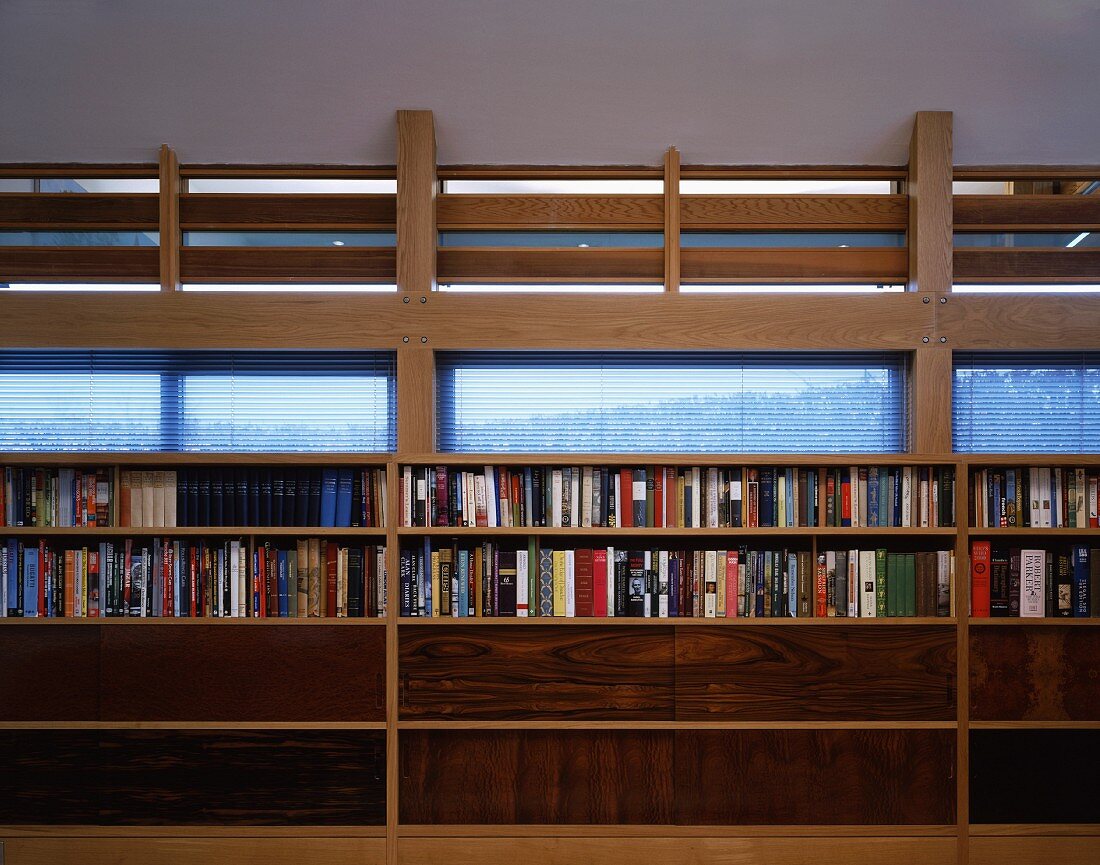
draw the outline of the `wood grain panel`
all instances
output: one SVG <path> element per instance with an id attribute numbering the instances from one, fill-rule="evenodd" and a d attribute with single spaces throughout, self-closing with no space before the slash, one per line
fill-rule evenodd
<path id="1" fill-rule="evenodd" d="M 952 355 L 950 347 L 933 340 L 931 344 L 919 346 L 913 354 L 910 383 L 912 389 L 911 412 L 912 448 L 914 452 L 927 454 L 946 453 L 951 450 L 952 434 L 952 396 L 953 378 Z M 936 310 L 942 305 L 936 304 Z"/>
<path id="2" fill-rule="evenodd" d="M 819 865 L 823 863 L 844 863 L 850 865 L 954 865 L 955 843 L 954 838 L 919 838 L 897 837 L 867 838 L 796 837 L 792 838 L 681 837 L 540 837 L 494 838 L 401 838 L 397 861 L 402 865 L 514 865 L 517 861 L 534 865 L 576 865 L 580 863 L 599 863 L 603 865 L 634 865 L 651 862 L 667 865 Z"/>
<path id="3" fill-rule="evenodd" d="M 910 143 L 906 188 L 909 206 L 908 254 L 909 290 L 922 292 L 947 292 L 952 284 L 952 207 L 952 113 L 940 111 L 918 111 L 915 117 Z"/>
<path id="4" fill-rule="evenodd" d="M 606 719 L 626 722 L 633 719 L 673 719 L 673 628 L 571 628 L 566 630 L 522 626 L 505 629 L 489 627 L 421 628 L 400 632 L 401 718 L 406 719 Z"/>
<path id="5" fill-rule="evenodd" d="M 680 720 L 951 720 L 955 712 L 955 638 L 954 629 L 884 626 L 848 629 L 809 626 L 804 628 L 768 629 L 690 628 L 676 631 L 676 718 Z"/>
<path id="6" fill-rule="evenodd" d="M 182 244 L 182 237 L 179 218 L 179 200 L 181 183 L 178 158 L 176 154 L 167 144 L 161 146 L 159 157 L 159 228 L 160 282 L 162 291 L 176 291 L 180 289 L 180 251 Z"/>
<path id="7" fill-rule="evenodd" d="M 970 648 L 970 696 L 971 718 L 975 720 L 1079 721 L 1100 721 L 1100 628 L 1026 627 L 991 627 L 973 628 L 969 634 Z"/>
<path id="8" fill-rule="evenodd" d="M 450 247 L 437 250 L 439 282 L 496 283 L 554 282 L 579 283 L 660 283 L 664 272 L 663 250 L 659 248 L 544 248 L 488 247 L 471 248 Z"/>
<path id="9" fill-rule="evenodd" d="M 905 230 L 908 222 L 908 200 L 904 195 L 868 195 L 793 196 L 747 195 L 726 196 L 712 195 L 687 195 L 682 197 L 682 220 L 684 229 L 765 230 Z"/>
<path id="10" fill-rule="evenodd" d="M 397 127 L 397 281 L 400 291 L 408 293 L 427 293 L 436 289 L 436 201 L 438 190 L 436 175 L 436 141 L 432 111 L 422 110 L 400 110 L 396 113 Z"/>
<path id="11" fill-rule="evenodd" d="M 97 720 L 99 711 L 99 690 L 100 652 L 99 629 L 65 625 L 59 625 L 43 629 L 31 626 L 0 629 L 0 720 L 7 721 L 58 721 Z"/>
<path id="12" fill-rule="evenodd" d="M 1035 283 L 1085 281 L 1100 282 L 1100 248 L 982 248 L 970 247 L 954 249 L 954 275 L 957 282 L 979 282 L 986 281 Z"/>
<path id="13" fill-rule="evenodd" d="M 951 730 L 755 730 L 737 731 L 676 731 L 676 822 L 687 824 L 943 824 L 955 821 L 955 732 Z"/>
<path id="14" fill-rule="evenodd" d="M 969 843 L 969 865 L 1095 865 L 1100 859 L 1100 838 L 1094 837 L 971 837 Z"/>
<path id="15" fill-rule="evenodd" d="M 382 865 L 385 861 L 385 840 L 380 838 L 255 838 L 251 837 L 227 838 L 177 837 L 167 838 L 74 838 L 17 838 L 4 840 L 5 854 L 10 865 L 209 865 L 216 862 L 230 862 L 234 865 Z"/>
<path id="16" fill-rule="evenodd" d="M 401 733 L 402 759 L 399 798 L 401 823 L 488 824 L 592 824 L 671 823 L 673 815 L 673 733 L 665 731 L 410 731 Z"/>
<path id="17" fill-rule="evenodd" d="M 0 282 L 45 282 L 90 281 L 159 283 L 159 250 L 155 247 L 11 247 L 0 247 Z"/>
<path id="18" fill-rule="evenodd" d="M 152 194 L 1 193 L 0 198 L 0 228 L 31 230 L 141 230 L 156 231 L 158 223 L 158 195 Z"/>
<path id="19" fill-rule="evenodd" d="M 796 281 L 829 283 L 862 282 L 904 282 L 907 275 L 907 251 L 902 248 L 797 249 L 781 248 L 718 248 L 686 247 L 681 250 L 682 281 L 701 283 L 773 282 Z"/>
<path id="20" fill-rule="evenodd" d="M 260 628 L 220 622 L 184 628 L 102 628 L 104 669 L 101 720 L 168 721 L 379 721 L 385 720 L 383 683 L 385 658 L 384 627 L 294 627 L 272 623 Z"/>
<path id="21" fill-rule="evenodd" d="M 387 194 L 354 195 L 350 194 L 207 194 L 183 195 L 180 200 L 181 222 L 184 230 L 277 229 L 319 230 L 324 229 L 393 230 L 396 223 L 396 196 Z"/>
<path id="22" fill-rule="evenodd" d="M 663 203 L 660 195 L 496 195 L 448 194 L 437 197 L 437 220 L 439 230 L 483 229 L 505 230 L 554 229 L 642 229 L 661 230 L 663 223 Z"/>
<path id="23" fill-rule="evenodd" d="M 220 282 L 243 281 L 320 283 L 327 282 L 394 282 L 396 270 L 396 251 L 391 247 L 339 247 L 184 247 L 181 251 L 181 278 L 186 282 Z"/>
<path id="24" fill-rule="evenodd" d="M 971 822 L 1001 824 L 1019 823 L 1100 824 L 1100 730 L 971 730 L 969 783 Z"/>
<path id="25" fill-rule="evenodd" d="M 955 230 L 978 229 L 986 231 L 995 230 L 1095 230 L 1100 228 L 1100 197 L 1088 195 L 962 195 L 953 197 Z"/>
<path id="26" fill-rule="evenodd" d="M 5 770 L 0 776 L 0 801 L 4 802 L 5 821 L 12 824 L 206 825 L 382 825 L 385 819 L 385 733 L 368 731 L 258 731 L 22 730 L 0 732 L 0 754 Z"/>
<path id="27" fill-rule="evenodd" d="M 1100 328 L 1100 305 L 1095 297 L 1084 295 L 969 295 L 955 294 L 938 310 L 937 325 L 941 334 L 947 337 L 950 347 L 975 349 L 1020 348 L 1095 349 Z"/>

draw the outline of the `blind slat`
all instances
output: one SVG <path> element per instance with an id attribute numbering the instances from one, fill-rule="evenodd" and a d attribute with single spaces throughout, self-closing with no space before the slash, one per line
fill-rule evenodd
<path id="1" fill-rule="evenodd" d="M 437 354 L 439 449 L 454 452 L 705 452 L 778 453 L 895 452 L 905 450 L 907 428 L 905 359 L 902 353 L 622 352 L 454 352 Z"/>
<path id="2" fill-rule="evenodd" d="M 1029 452 L 1076 453 L 1097 452 L 1100 441 L 1100 352 L 957 352 L 954 357 L 953 418 L 954 450 L 961 452 Z"/>
<path id="3" fill-rule="evenodd" d="M 393 352 L 225 351 L 13 351 L 0 351 L 0 450 L 211 451 L 388 451 L 396 447 L 395 360 Z"/>

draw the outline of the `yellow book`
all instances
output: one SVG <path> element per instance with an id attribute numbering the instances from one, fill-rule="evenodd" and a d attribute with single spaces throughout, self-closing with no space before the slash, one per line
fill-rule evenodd
<path id="1" fill-rule="evenodd" d="M 554 550 L 553 555 L 553 608 L 555 617 L 564 617 L 566 613 L 566 555 L 564 550 Z"/>
<path id="2" fill-rule="evenodd" d="M 727 551 L 717 551 L 716 563 L 717 599 L 716 617 L 724 618 L 726 614 L 726 605 L 727 601 L 726 594 Z"/>
<path id="3" fill-rule="evenodd" d="M 438 549 L 431 552 L 430 566 L 431 564 L 431 593 L 432 591 L 430 616 L 436 618 L 440 616 L 441 579 L 440 578 L 440 555 Z"/>
<path id="4" fill-rule="evenodd" d="M 296 617 L 306 617 L 308 612 L 309 600 L 309 539 L 298 539 L 296 545 L 296 562 L 295 589 L 297 596 Z"/>

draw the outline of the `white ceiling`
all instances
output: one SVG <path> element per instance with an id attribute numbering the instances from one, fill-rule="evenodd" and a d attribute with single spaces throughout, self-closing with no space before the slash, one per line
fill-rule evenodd
<path id="1" fill-rule="evenodd" d="M 395 158 L 394 109 L 434 109 L 441 163 L 658 164 L 666 146 L 677 145 L 686 163 L 895 164 L 905 162 L 912 113 L 919 109 L 953 110 L 956 163 L 1100 163 L 1100 0 L 539 0 L 0 0 L 0 161 L 150 161 L 161 142 L 172 144 L 183 162 L 392 163 Z"/>

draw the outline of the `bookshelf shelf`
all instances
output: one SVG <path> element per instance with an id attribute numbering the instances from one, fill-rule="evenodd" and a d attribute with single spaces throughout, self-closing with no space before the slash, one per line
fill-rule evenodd
<path id="1" fill-rule="evenodd" d="M 971 729 L 1002 730 L 1068 730 L 1077 729 L 1100 730 L 1100 721 L 1092 720 L 1079 721 L 1075 720 L 1027 720 L 1005 721 L 986 721 L 972 720 L 969 725 Z"/>
<path id="2" fill-rule="evenodd" d="M 871 721 L 867 720 L 777 721 L 710 721 L 648 720 L 600 721 L 559 719 L 537 720 L 458 720 L 398 721 L 398 729 L 413 730 L 555 730 L 559 729 L 582 730 L 906 730 L 956 730 L 956 721 Z"/>
<path id="3" fill-rule="evenodd" d="M 1018 537 L 1079 537 L 1083 536 L 1100 537 L 1100 528 L 1043 528 L 1009 527 L 986 528 L 976 527 L 969 527 L 967 531 L 970 537 L 997 537 L 1001 536 Z"/>
<path id="4" fill-rule="evenodd" d="M 340 537 L 386 537 L 387 529 L 375 527 L 345 527 L 341 528 L 325 527 L 119 527 L 115 526 L 93 527 L 47 527 L 41 528 L 25 527 L 0 527 L 0 536 L 23 537 L 116 537 L 123 536 L 146 537 L 257 536 L 273 536 L 288 537 L 311 536 Z"/>
<path id="5" fill-rule="evenodd" d="M 557 527 L 547 528 L 507 527 L 501 528 L 475 527 L 401 527 L 397 531 L 399 536 L 412 536 L 477 537 L 481 536 L 604 537 L 616 536 L 629 537 L 750 537 L 773 536 L 807 537 L 866 536 L 925 536 L 954 537 L 957 533 L 956 528 L 868 527 L 763 527 L 752 528 L 666 527 L 609 528 L 597 527 Z"/>
<path id="6" fill-rule="evenodd" d="M 101 466 L 142 467 L 255 465 L 306 466 L 381 466 L 393 461 L 393 454 L 370 452 L 290 452 L 268 453 L 238 452 L 163 452 L 155 451 L 131 452 L 17 452 L 0 452 L 0 465 L 40 467 L 55 466 Z"/>
<path id="7" fill-rule="evenodd" d="M 69 625 L 121 627 L 138 626 L 146 627 L 169 626 L 173 627 L 211 625 L 221 627 L 244 626 L 254 627 L 273 626 L 319 627 L 336 626 L 385 626 L 386 617 L 321 618 L 317 617 L 293 618 L 270 617 L 264 618 L 234 617 L 136 617 L 0 617 L 0 627 L 43 627 Z"/>
<path id="8" fill-rule="evenodd" d="M 435 453 L 431 454 L 407 454 L 400 457 L 399 464 L 423 467 L 436 466 L 590 466 L 603 465 L 632 466 L 660 465 L 672 467 L 710 466 L 717 467 L 757 466 L 826 467 L 861 466 L 954 465 L 960 462 L 958 454 L 937 454 L 921 455 L 904 453 L 876 454 L 740 454 L 731 453 L 673 454 L 635 453 L 604 454 L 582 453 L 495 453 L 485 454 Z"/>
<path id="9" fill-rule="evenodd" d="M 835 617 L 817 618 L 792 618 L 786 617 L 766 618 L 744 617 L 721 618 L 685 617 L 611 617 L 607 618 L 573 617 L 399 617 L 398 626 L 449 626 L 470 627 L 479 625 L 506 626 L 536 625 L 544 627 L 563 626 L 652 627 L 797 627 L 820 626 L 836 627 L 901 626 L 955 626 L 958 622 L 954 617 L 922 617 L 858 618 Z"/>
<path id="10" fill-rule="evenodd" d="M 586 824 L 542 824 L 534 825 L 512 824 L 405 824 L 398 826 L 398 835 L 411 838 L 466 837 L 518 838 L 523 837 L 613 837 L 734 838 L 805 837 L 955 837 L 956 825 L 742 825 L 730 826 L 708 825 Z"/>
<path id="11" fill-rule="evenodd" d="M 188 721 L 141 721 L 0 721 L 0 730 L 50 729 L 55 730 L 270 730 L 386 730 L 386 721 L 206 721 L 202 720 Z"/>
<path id="12" fill-rule="evenodd" d="M 1062 617 L 1000 617 L 998 618 L 970 618 L 968 624 L 972 627 L 1006 626 L 1015 627 L 1066 626 L 1075 627 L 1081 627 L 1100 626 L 1100 617 L 1088 618 Z"/>

